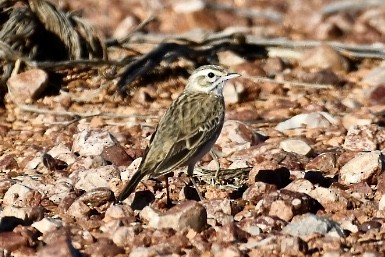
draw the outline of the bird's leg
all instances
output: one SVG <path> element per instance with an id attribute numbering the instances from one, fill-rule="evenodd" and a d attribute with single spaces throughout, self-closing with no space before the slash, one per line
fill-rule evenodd
<path id="1" fill-rule="evenodd" d="M 203 198 L 201 193 L 195 182 L 193 177 L 194 165 L 189 165 L 187 171 L 188 176 L 194 187 L 195 188 L 200 199 L 200 201 L 203 201 Z"/>
<path id="2" fill-rule="evenodd" d="M 217 181 L 219 180 L 220 164 L 218 156 L 214 150 L 212 148 L 209 153 L 210 153 L 210 155 L 213 159 L 216 162 L 217 166 L 215 174 L 215 180 Z"/>

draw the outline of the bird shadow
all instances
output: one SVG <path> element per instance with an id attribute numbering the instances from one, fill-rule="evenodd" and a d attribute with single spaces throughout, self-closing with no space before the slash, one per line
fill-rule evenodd
<path id="1" fill-rule="evenodd" d="M 255 181 L 260 181 L 265 183 L 270 184 L 276 185 L 278 189 L 282 188 L 286 186 L 292 181 L 290 178 L 290 170 L 284 167 L 282 167 L 277 169 L 271 170 L 260 170 L 258 173 L 255 177 Z"/>
<path id="2" fill-rule="evenodd" d="M 193 187 L 189 186 L 185 186 L 183 189 L 183 194 L 184 192 L 185 197 L 187 200 L 191 200 L 200 201 L 199 195 L 197 191 L 198 190 Z"/>
<path id="3" fill-rule="evenodd" d="M 149 205 L 151 203 L 155 201 L 155 197 L 153 193 L 149 190 L 144 190 L 142 191 L 137 191 L 134 196 L 134 198 L 132 202 L 131 207 L 134 210 L 141 210 L 145 207 Z"/>

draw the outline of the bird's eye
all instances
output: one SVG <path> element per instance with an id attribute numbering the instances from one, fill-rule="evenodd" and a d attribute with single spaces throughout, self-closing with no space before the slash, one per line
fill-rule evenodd
<path id="1" fill-rule="evenodd" d="M 212 72 L 210 72 L 209 74 L 208 72 L 208 77 L 211 78 L 212 78 L 216 75 Z"/>

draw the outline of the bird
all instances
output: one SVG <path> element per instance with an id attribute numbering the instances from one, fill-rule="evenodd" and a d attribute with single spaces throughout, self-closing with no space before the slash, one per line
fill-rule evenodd
<path id="1" fill-rule="evenodd" d="M 170 105 L 160 120 L 155 130 L 145 151 L 140 164 L 137 170 L 115 200 L 121 202 L 134 192 L 140 181 L 146 176 L 151 179 L 155 179 L 170 173 L 173 169 L 187 166 L 187 174 L 201 199 L 202 197 L 192 177 L 195 165 L 212 147 L 219 136 L 223 126 L 225 113 L 225 106 L 223 94 L 223 89 L 226 81 L 241 76 L 237 73 L 229 73 L 223 67 L 216 65 L 205 65 L 194 70 L 188 79 L 184 90 Z M 166 177 L 167 197 L 167 202 L 170 202 L 168 191 L 168 183 Z"/>

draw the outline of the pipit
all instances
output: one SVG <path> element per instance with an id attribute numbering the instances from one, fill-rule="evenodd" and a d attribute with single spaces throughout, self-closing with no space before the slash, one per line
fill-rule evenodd
<path id="1" fill-rule="evenodd" d="M 222 67 L 213 65 L 206 65 L 195 70 L 189 78 L 185 89 L 179 97 L 174 100 L 161 119 L 154 134 L 152 136 L 138 169 L 117 198 L 117 201 L 122 201 L 130 195 L 135 189 L 140 181 L 147 175 L 151 178 L 157 178 L 165 175 L 177 167 L 187 166 L 187 173 L 197 191 L 200 198 L 202 197 L 192 178 L 195 164 L 207 153 L 208 153 L 217 139 L 223 127 L 225 110 L 223 92 L 225 81 L 240 76 L 239 74 L 226 72 Z M 169 197 L 167 194 L 167 199 L 169 202 Z M 168 185 L 166 177 L 166 186 Z"/>

